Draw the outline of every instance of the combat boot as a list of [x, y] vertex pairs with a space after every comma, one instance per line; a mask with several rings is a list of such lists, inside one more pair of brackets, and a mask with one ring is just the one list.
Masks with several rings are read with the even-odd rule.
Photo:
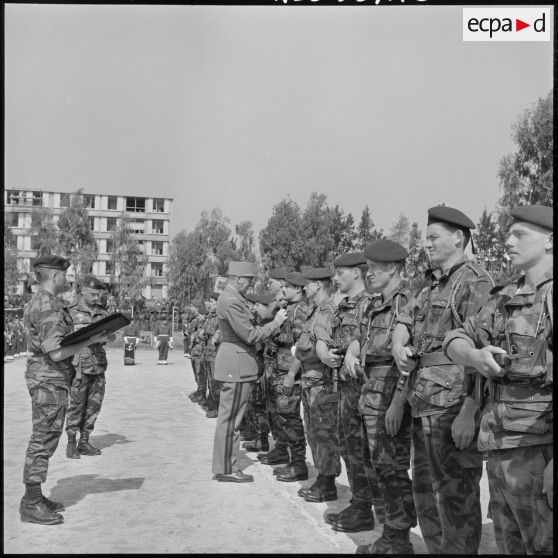
[[357, 547], [356, 554], [388, 554], [395, 540], [395, 530], [389, 526], [384, 524], [382, 535], [373, 544], [361, 545]]
[[248, 442], [243, 445], [244, 449], [249, 452], [258, 452], [256, 451], [269, 452], [269, 443], [268, 436], [266, 435], [264, 436], [260, 436], [258, 439], [251, 442]]
[[65, 507], [63, 503], [53, 501], [42, 495], [42, 500], [45, 504], [48, 509], [52, 512], [58, 512], [65, 511]]
[[295, 462], [292, 467], [290, 467], [288, 473], [279, 473], [275, 476], [277, 480], [283, 482], [293, 482], [301, 480], [308, 480], [308, 468], [305, 462]]
[[288, 474], [290, 470], [290, 468], [294, 466], [294, 462], [290, 461], [286, 464], [286, 465], [274, 468], [272, 472], [274, 476], [275, 475], [284, 474]]
[[67, 458], [74, 459], [80, 459], [80, 453], [77, 448], [76, 443], [76, 434], [72, 434], [68, 433], [68, 442], [66, 450], [66, 454]]
[[380, 503], [373, 503], [373, 508], [375, 516], [379, 524], [384, 524], [385, 522], [385, 507], [383, 502], [378, 502]]
[[275, 465], [287, 463], [291, 460], [289, 455], [288, 448], [284, 447], [276, 447], [267, 454], [258, 454], [258, 459], [264, 464], [271, 465]]
[[90, 456], [101, 455], [101, 450], [90, 445], [89, 440], [89, 432], [81, 432], [80, 438], [78, 446], [78, 450], [80, 454]]
[[372, 530], [374, 529], [374, 517], [371, 506], [354, 505], [351, 509], [344, 510], [332, 523], [332, 530], [340, 532], [358, 532]]
[[310, 502], [322, 502], [336, 500], [337, 498], [337, 492], [335, 482], [335, 475], [329, 475], [321, 477], [321, 482], [311, 488], [304, 496], [305, 501]]
[[[297, 492], [297, 495], [304, 498], [306, 494], [315, 489], [322, 481], [322, 476], [319, 472], [318, 476], [315, 481], [311, 486], [307, 487], [300, 488]], [[274, 472], [275, 474], [275, 469]]]
[[40, 482], [35, 484], [26, 484], [26, 492], [20, 503], [20, 517], [22, 522], [35, 523], [45, 525], [54, 525], [63, 523], [63, 516], [49, 509], [43, 498]]

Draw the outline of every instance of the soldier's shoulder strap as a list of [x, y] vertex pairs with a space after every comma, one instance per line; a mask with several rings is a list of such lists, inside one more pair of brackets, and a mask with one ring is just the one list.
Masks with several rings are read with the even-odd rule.
[[464, 266], [469, 269], [478, 277], [488, 277], [494, 287], [494, 281], [492, 277], [488, 271], [482, 266], [473, 260], [468, 260]]

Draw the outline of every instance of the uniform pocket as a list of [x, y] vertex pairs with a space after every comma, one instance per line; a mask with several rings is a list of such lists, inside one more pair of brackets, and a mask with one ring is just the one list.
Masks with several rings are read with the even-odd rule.
[[45, 386], [33, 390], [32, 397], [32, 408], [33, 426], [34, 430], [45, 432], [55, 432], [62, 431], [68, 402], [68, 392], [61, 388], [57, 388], [53, 386]]
[[415, 385], [415, 389], [416, 395], [434, 405], [442, 407], [447, 407], [457, 403], [461, 394], [462, 384], [459, 380], [460, 376], [460, 372], [459, 368], [453, 365], [442, 365], [440, 366], [431, 366], [420, 370]]
[[322, 390], [316, 397], [314, 405], [314, 411], [312, 414], [313, 422], [316, 427], [325, 425], [336, 426], [338, 413], [338, 404], [339, 396], [337, 392], [333, 393], [326, 393]]
[[543, 434], [550, 431], [552, 424], [552, 404], [547, 402], [532, 403], [518, 402], [505, 402], [501, 411], [501, 419], [502, 425], [505, 430], [517, 432], [523, 432], [535, 434]]
[[279, 350], [276, 356], [276, 368], [281, 371], [286, 371], [288, 372], [293, 362], [294, 358], [292, 354], [289, 350]]
[[295, 383], [292, 395], [289, 396], [284, 393], [282, 386], [277, 389], [278, 394], [277, 401], [277, 409], [279, 413], [284, 414], [289, 414], [296, 413], [299, 408], [300, 399], [301, 395], [301, 386]]

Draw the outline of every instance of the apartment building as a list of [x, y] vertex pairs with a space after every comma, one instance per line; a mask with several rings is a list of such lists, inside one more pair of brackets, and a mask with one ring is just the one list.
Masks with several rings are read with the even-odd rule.
[[[110, 259], [112, 236], [124, 211], [130, 221], [134, 237], [144, 248], [148, 261], [145, 272], [147, 280], [143, 293], [147, 299], [155, 299], [166, 298], [168, 294], [167, 267], [170, 237], [169, 232], [173, 198], [128, 196], [101, 194], [90, 194], [82, 193], [89, 217], [89, 225], [98, 246], [98, 255], [91, 272], [105, 282], [110, 284], [111, 266]], [[32, 235], [31, 223], [33, 207], [44, 207], [50, 209], [56, 222], [70, 202], [71, 196], [76, 194], [41, 190], [7, 189], [4, 193], [4, 209], [6, 223], [17, 238], [18, 264], [22, 273], [30, 271], [30, 260], [36, 256], [36, 236]], [[68, 279], [73, 280], [73, 269], [68, 269]], [[19, 289], [23, 290], [23, 282]]]

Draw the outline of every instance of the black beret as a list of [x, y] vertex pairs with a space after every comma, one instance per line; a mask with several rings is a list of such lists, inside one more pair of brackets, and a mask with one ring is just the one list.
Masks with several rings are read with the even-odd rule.
[[269, 305], [275, 301], [275, 297], [267, 292], [263, 292], [259, 293], [249, 293], [244, 297], [251, 302], [255, 303], [259, 303], [265, 305]]
[[246, 293], [244, 296], [245, 299], [252, 303], [258, 302], [257, 301], [258, 295], [255, 293]]
[[304, 286], [307, 281], [303, 274], [300, 272], [293, 271], [286, 274], [284, 280], [288, 283], [295, 286], [300, 287]]
[[306, 279], [311, 281], [316, 280], [322, 280], [331, 279], [333, 273], [330, 269], [326, 268], [308, 268], [303, 274]]
[[92, 275], [85, 275], [80, 282], [82, 287], [87, 287], [93, 289], [105, 289], [106, 287], [105, 283], [104, 283]]
[[449, 224], [464, 229], [475, 229], [476, 227], [474, 223], [463, 213], [457, 209], [445, 206], [436, 206], [428, 209], [428, 224], [440, 222]]
[[366, 260], [364, 256], [363, 252], [353, 252], [344, 254], [336, 258], [333, 263], [333, 267], [354, 267], [366, 264]]
[[64, 258], [57, 256], [49, 255], [45, 255], [32, 260], [31, 264], [33, 268], [40, 267], [48, 268], [65, 271], [70, 265], [70, 261]]
[[367, 259], [382, 262], [394, 262], [404, 260], [408, 257], [408, 252], [403, 246], [396, 242], [386, 239], [381, 239], [367, 245], [364, 250], [364, 255]]
[[271, 269], [269, 272], [269, 277], [273, 279], [280, 280], [286, 279], [285, 278], [287, 271], [283, 268], [274, 268], [276, 269]]
[[218, 299], [220, 295], [221, 294], [217, 292], [213, 292], [210, 296], [210, 298], [214, 300], [218, 300]]
[[553, 231], [553, 208], [551, 207], [540, 205], [527, 205], [514, 208], [511, 212], [511, 215], [516, 222], [519, 221], [526, 222], [537, 225], [548, 230]]

